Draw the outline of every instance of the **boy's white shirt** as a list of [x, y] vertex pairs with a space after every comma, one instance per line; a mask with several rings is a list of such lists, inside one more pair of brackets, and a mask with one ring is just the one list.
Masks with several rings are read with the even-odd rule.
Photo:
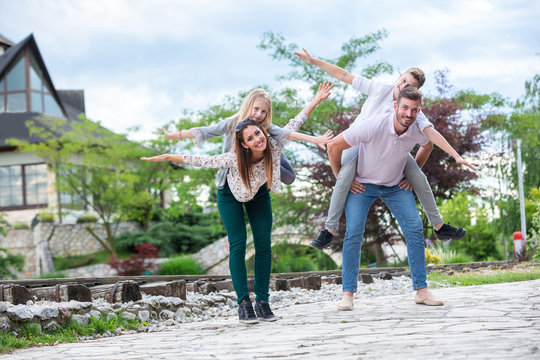
[[[360, 121], [369, 121], [375, 119], [380, 119], [380, 115], [390, 111], [394, 112], [394, 104], [393, 93], [394, 85], [387, 84], [368, 79], [361, 76], [355, 76], [352, 83], [352, 87], [356, 90], [368, 95], [368, 97], [363, 105], [360, 113], [353, 122], [353, 125]], [[420, 111], [415, 122], [413, 124], [423, 133], [425, 128], [433, 125], [421, 111]]]

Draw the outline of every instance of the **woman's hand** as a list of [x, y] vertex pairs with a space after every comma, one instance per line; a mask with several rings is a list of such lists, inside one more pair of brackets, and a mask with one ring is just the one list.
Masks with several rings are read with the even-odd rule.
[[158, 162], [169, 161], [168, 154], [163, 154], [161, 155], [160, 155], [152, 157], [141, 157], [140, 160], [147, 161]]
[[177, 140], [181, 139], [181, 132], [176, 133], [170, 132], [168, 132], [165, 128], [161, 128], [161, 129], [166, 137], [171, 140]]
[[322, 135], [318, 137], [316, 137], [315, 142], [315, 144], [321, 148], [322, 150], [326, 151], [326, 144], [331, 141], [334, 137], [333, 132], [330, 130], [328, 130]]
[[319, 84], [319, 86], [317, 94], [316, 94], [314, 99], [319, 103], [324, 102], [328, 97], [331, 93], [330, 89], [331, 90], [333, 86], [329, 81]]

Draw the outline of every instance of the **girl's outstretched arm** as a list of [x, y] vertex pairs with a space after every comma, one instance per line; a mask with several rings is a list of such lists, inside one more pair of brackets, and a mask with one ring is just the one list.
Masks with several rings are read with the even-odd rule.
[[308, 118], [311, 113], [320, 103], [325, 101], [331, 93], [331, 90], [333, 86], [334, 85], [329, 82], [325, 82], [320, 84], [317, 92], [314, 98], [306, 105], [302, 111]]
[[297, 132], [291, 132], [287, 140], [311, 142], [316, 145], [323, 150], [326, 150], [326, 144], [333, 139], [334, 136], [332, 131], [328, 130], [323, 135], [316, 137]]
[[169, 132], [163, 128], [162, 129], [165, 136], [171, 140], [179, 140], [189, 138], [194, 138], [194, 141], [197, 145], [211, 138], [224, 135], [229, 131], [229, 125], [232, 119], [229, 117], [218, 122], [207, 126], [197, 127], [186, 130], [182, 130], [178, 132]]
[[161, 129], [166, 137], [171, 140], [179, 140], [188, 138], [192, 138], [194, 137], [190, 130], [181, 130], [177, 132], [168, 132], [165, 128], [161, 128]]

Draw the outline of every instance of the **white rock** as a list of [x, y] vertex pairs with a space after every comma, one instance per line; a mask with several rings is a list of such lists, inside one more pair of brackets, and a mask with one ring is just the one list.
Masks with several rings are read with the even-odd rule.
[[15, 306], [8, 309], [7, 308], [7, 313], [14, 317], [17, 320], [22, 320], [24, 321], [33, 319], [34, 315], [33, 313], [28, 306], [20, 304]]

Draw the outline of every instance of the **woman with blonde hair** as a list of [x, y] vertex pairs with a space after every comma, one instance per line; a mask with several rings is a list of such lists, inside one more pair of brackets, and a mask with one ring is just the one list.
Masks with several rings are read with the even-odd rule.
[[[235, 150], [214, 156], [186, 155], [175, 155], [167, 154], [141, 159], [149, 161], [173, 161], [201, 167], [226, 169], [225, 187], [218, 189], [218, 208], [227, 232], [230, 252], [229, 267], [239, 306], [238, 312], [240, 323], [257, 323], [259, 319], [269, 321], [277, 320], [268, 303], [272, 254], [271, 247], [272, 211], [269, 191], [280, 192], [280, 159], [285, 143], [291, 138], [291, 134], [300, 127], [318, 104], [326, 100], [333, 85], [326, 83], [320, 85], [317, 93], [311, 102], [306, 105], [303, 110], [282, 129], [283, 135], [277, 139], [267, 134], [266, 130], [260, 121], [248, 117], [243, 120], [234, 122], [232, 137]], [[254, 291], [256, 295], [255, 312], [249, 296], [245, 258], [247, 234], [244, 218], [244, 210], [247, 216], [252, 231], [255, 250], [254, 277], [255, 277]], [[252, 110], [257, 106], [259, 97], [251, 105]], [[325, 141], [329, 141], [332, 136], [328, 135]]]

